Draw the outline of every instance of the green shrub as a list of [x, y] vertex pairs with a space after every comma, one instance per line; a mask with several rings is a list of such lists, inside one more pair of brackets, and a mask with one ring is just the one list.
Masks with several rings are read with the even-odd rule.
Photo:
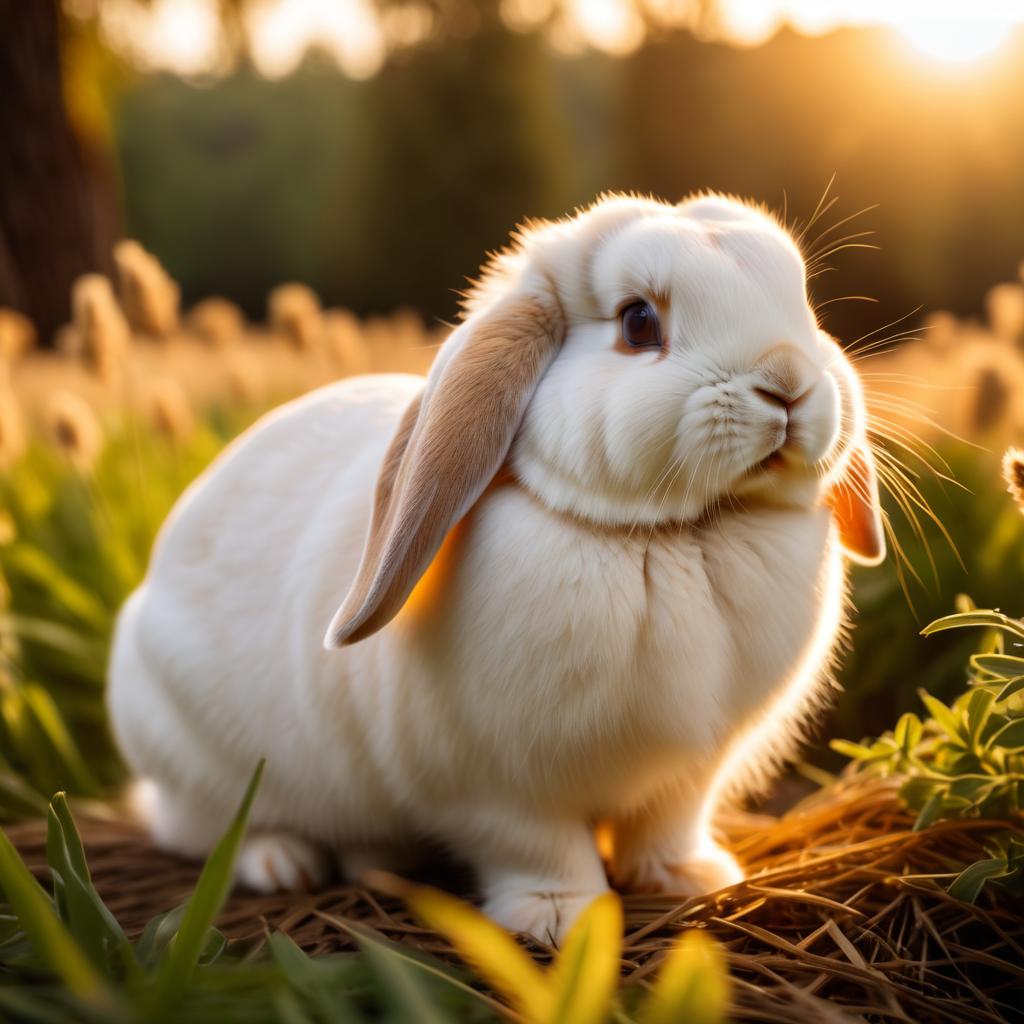
[[955, 542], [955, 550], [921, 511], [923, 541], [907, 523], [891, 499], [882, 497], [914, 572], [901, 568], [892, 548], [884, 565], [853, 571], [853, 629], [849, 646], [840, 659], [839, 678], [844, 690], [825, 730], [828, 735], [878, 735], [902, 714], [918, 708], [917, 691], [922, 688], [939, 698], [951, 702], [964, 685], [962, 668], [975, 646], [971, 636], [951, 631], [930, 639], [919, 635], [924, 625], [946, 614], [962, 591], [968, 592], [987, 607], [1001, 608], [1011, 615], [1024, 614], [1024, 517], [1007, 495], [996, 456], [951, 440], [938, 445], [937, 457], [946, 460], [953, 483], [922, 470], [916, 484]]
[[[982, 650], [969, 658], [968, 689], [948, 705], [921, 689], [918, 693], [928, 713], [923, 719], [911, 712], [903, 713], [894, 729], [874, 740], [857, 743], [833, 739], [832, 749], [852, 759], [859, 770], [904, 779], [898, 793], [907, 806], [917, 813], [915, 829], [922, 829], [943, 818], [980, 818], [1024, 824], [1024, 657], [1006, 652], [1007, 637], [1013, 648], [1024, 648], [1024, 623], [998, 612], [969, 609], [934, 621], [922, 631], [925, 636], [965, 627], [986, 627], [990, 633]], [[1024, 896], [1024, 832], [1019, 828], [996, 835], [991, 843], [990, 858], [968, 866], [953, 882], [950, 892], [972, 903], [988, 879]]]

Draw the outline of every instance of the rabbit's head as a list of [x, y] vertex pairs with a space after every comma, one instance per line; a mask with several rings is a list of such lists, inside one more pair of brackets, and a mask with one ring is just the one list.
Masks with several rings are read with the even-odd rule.
[[357, 578], [328, 632], [329, 647], [356, 641], [379, 629], [397, 613], [448, 533], [504, 465], [547, 506], [608, 527], [698, 521], [721, 507], [830, 504], [844, 549], [856, 560], [874, 564], [885, 554], [873, 459], [865, 439], [865, 410], [857, 376], [837, 343], [820, 330], [807, 298], [804, 262], [788, 233], [766, 214], [730, 199], [704, 196], [675, 205], [631, 197], [607, 197], [567, 221], [531, 223], [517, 236], [511, 249], [495, 258], [467, 299], [465, 320], [441, 348], [421, 397], [408, 409], [381, 469], [370, 530]]

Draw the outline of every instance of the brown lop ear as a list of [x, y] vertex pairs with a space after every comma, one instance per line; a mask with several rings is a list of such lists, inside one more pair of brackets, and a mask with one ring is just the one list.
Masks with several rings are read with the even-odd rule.
[[331, 648], [360, 641], [385, 626], [399, 611], [452, 528], [473, 505], [502, 466], [536, 385], [560, 346], [565, 331], [562, 309], [547, 287], [509, 294], [461, 325], [441, 350], [422, 395], [410, 405], [386, 454], [379, 474], [368, 536], [355, 581], [328, 630], [324, 645]]
[[833, 487], [827, 499], [837, 525], [841, 543], [846, 553], [853, 561], [866, 565], [877, 565], [885, 558], [886, 546], [879, 497], [877, 477], [873, 456], [866, 444], [860, 444], [851, 452], [848, 465], [842, 478]]

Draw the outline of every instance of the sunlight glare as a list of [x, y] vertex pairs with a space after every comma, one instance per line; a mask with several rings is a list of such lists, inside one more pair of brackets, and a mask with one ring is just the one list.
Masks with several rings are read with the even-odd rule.
[[213, 70], [221, 56], [220, 22], [215, 0], [157, 0], [148, 7], [132, 3], [110, 3], [100, 8], [102, 30], [106, 36], [129, 52], [144, 68], [154, 70], [171, 70], [182, 75], [198, 75]]
[[620, 55], [630, 53], [642, 43], [644, 34], [643, 22], [633, 5], [616, 0], [571, 0], [567, 6], [584, 39], [592, 46], [608, 53]]
[[249, 20], [254, 58], [260, 70], [269, 77], [284, 77], [296, 68], [311, 45], [318, 45], [332, 54], [346, 73], [355, 78], [367, 78], [379, 70], [384, 58], [384, 42], [379, 19], [371, 3], [366, 0], [264, 0], [254, 5]]
[[[995, 53], [1024, 22], [1024, 4], [998, 0], [808, 0], [721, 0], [712, 31], [700, 33], [748, 47], [764, 43], [786, 24], [804, 35], [818, 35], [846, 25], [888, 27], [917, 52], [948, 63], [976, 61]], [[389, 49], [412, 45], [432, 35], [436, 23], [428, 4], [380, 5], [373, 0], [252, 0], [245, 8], [253, 58], [260, 71], [270, 77], [284, 77], [296, 68], [312, 45], [328, 51], [349, 76], [365, 79], [380, 70]], [[148, 69], [168, 69], [187, 76], [213, 72], [226, 56], [217, 0], [108, 0], [99, 8], [105, 36]], [[563, 54], [579, 54], [588, 46], [613, 55], [629, 55], [644, 43], [645, 16], [665, 28], [696, 24], [693, 4], [678, 0], [501, 0], [500, 11], [507, 26], [518, 31], [546, 30], [550, 45]]]
[[721, 13], [725, 34], [730, 40], [744, 45], [755, 46], [767, 41], [778, 29], [789, 12], [783, 9], [785, 5], [760, 2], [756, 0], [729, 0], [723, 6]]
[[943, 61], [958, 62], [973, 61], [992, 54], [1002, 46], [1009, 37], [1012, 27], [1010, 23], [991, 20], [976, 20], [966, 19], [961, 21], [943, 20], [910, 21], [900, 25], [900, 32], [914, 48], [926, 55]]
[[887, 26], [897, 32], [920, 52], [944, 61], [963, 62], [980, 59], [993, 53], [1007, 40], [1014, 28], [1024, 22], [1024, 4], [1012, 4], [1002, 0], [979, 0], [939, 3], [934, 0], [905, 0], [895, 3], [890, 0], [723, 0], [722, 16], [725, 33], [732, 41], [748, 45], [755, 45], [766, 41], [785, 23], [802, 33], [812, 35], [820, 34], [844, 25]]

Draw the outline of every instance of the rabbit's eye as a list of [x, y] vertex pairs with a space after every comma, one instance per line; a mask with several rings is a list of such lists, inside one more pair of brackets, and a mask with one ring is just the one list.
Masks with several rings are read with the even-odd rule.
[[653, 348], [660, 348], [662, 344], [659, 319], [655, 309], [648, 301], [636, 301], [625, 307], [621, 313], [621, 334], [625, 345], [632, 349]]

